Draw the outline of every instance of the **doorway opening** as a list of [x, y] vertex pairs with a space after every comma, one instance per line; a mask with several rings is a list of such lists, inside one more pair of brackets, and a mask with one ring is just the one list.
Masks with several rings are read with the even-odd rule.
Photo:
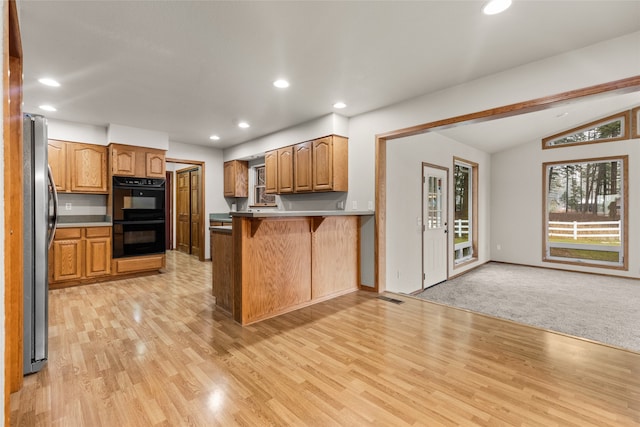
[[179, 159], [167, 159], [167, 199], [171, 198], [167, 205], [167, 233], [171, 234], [168, 240], [167, 250], [177, 250], [192, 255], [197, 256], [200, 261], [205, 261], [205, 218], [204, 187], [205, 177], [204, 162]]

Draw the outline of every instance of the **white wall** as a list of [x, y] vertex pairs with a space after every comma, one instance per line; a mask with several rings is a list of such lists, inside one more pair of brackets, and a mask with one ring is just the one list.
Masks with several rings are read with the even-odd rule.
[[387, 265], [386, 288], [390, 291], [408, 293], [421, 289], [422, 279], [422, 162], [428, 163], [448, 168], [448, 223], [453, 224], [454, 215], [453, 204], [454, 197], [453, 174], [453, 157], [459, 157], [478, 164], [478, 212], [478, 262], [468, 263], [454, 270], [453, 257], [453, 233], [449, 233], [449, 256], [448, 275], [457, 274], [489, 260], [490, 187], [489, 182], [491, 164], [490, 155], [436, 133], [429, 133], [389, 142], [387, 152], [387, 218], [386, 239]]
[[[491, 209], [492, 215], [491, 227], [492, 231], [491, 258], [498, 261], [570, 270], [603, 273], [622, 276], [640, 278], [640, 252], [637, 244], [637, 238], [640, 234], [640, 187], [640, 169], [636, 166], [640, 160], [640, 139], [542, 150], [540, 140], [532, 141], [492, 155], [493, 168], [491, 177], [492, 197]], [[627, 179], [629, 186], [629, 202], [628, 229], [631, 243], [629, 247], [629, 271], [625, 271], [542, 262], [543, 240], [543, 183], [542, 164], [546, 162], [616, 156], [629, 155], [629, 175]]]
[[52, 119], [48, 119], [48, 138], [76, 142], [87, 143], [99, 145], [107, 145], [108, 143], [106, 127]]
[[269, 135], [264, 136], [224, 150], [224, 160], [247, 159], [255, 155], [263, 155], [267, 151], [332, 134], [347, 136], [349, 127], [347, 118], [333, 113]]
[[[532, 63], [431, 94], [420, 96], [410, 100], [351, 118], [349, 124], [349, 191], [347, 199], [348, 207], [354, 201], [360, 206], [366, 206], [367, 202], [375, 199], [375, 135], [438, 120], [555, 94], [637, 75], [640, 71], [640, 31], [630, 35], [607, 41], [582, 49]], [[404, 292], [417, 289], [412, 281], [415, 274], [415, 245], [399, 245], [387, 229], [387, 288]], [[408, 204], [404, 197], [413, 197], [413, 193], [394, 188], [387, 188], [387, 211], [393, 213], [394, 205]], [[388, 166], [393, 167], [393, 162], [401, 162], [405, 152], [394, 153], [403, 140], [392, 140], [387, 143]], [[401, 283], [391, 277], [399, 269], [410, 274], [409, 283]], [[391, 213], [387, 219], [387, 226], [395, 227], [395, 222], [399, 219], [396, 211], [396, 217]], [[493, 215], [493, 209], [489, 206], [480, 211], [481, 218]], [[480, 192], [488, 194], [489, 186], [487, 181], [480, 184]], [[411, 206], [411, 227], [415, 227], [415, 208]], [[494, 235], [490, 234], [480, 244], [491, 243]], [[405, 229], [404, 236], [412, 235], [410, 229]], [[450, 155], [459, 148], [451, 148]], [[390, 201], [389, 196], [396, 191], [400, 192], [392, 196]], [[410, 265], [404, 260], [413, 259]], [[366, 242], [374, 241], [367, 237]], [[469, 156], [457, 154], [464, 158]], [[487, 233], [489, 226], [485, 225]]]
[[210, 237], [208, 231], [208, 219], [210, 213], [219, 212], [228, 212], [230, 209], [230, 203], [223, 196], [223, 155], [222, 150], [208, 147], [181, 143], [170, 141], [166, 157], [179, 160], [188, 160], [204, 162], [204, 172], [205, 206], [203, 211], [205, 214], [205, 258], [210, 258]]
[[115, 143], [139, 146], [164, 150], [167, 150], [169, 146], [168, 134], [164, 132], [137, 128], [115, 124], [109, 124], [107, 131], [107, 139], [109, 143]]

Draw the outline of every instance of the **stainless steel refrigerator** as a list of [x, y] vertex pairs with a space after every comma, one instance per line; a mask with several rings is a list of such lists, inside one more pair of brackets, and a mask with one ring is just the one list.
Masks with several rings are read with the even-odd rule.
[[24, 374], [34, 373], [42, 369], [48, 358], [48, 249], [53, 239], [57, 222], [57, 196], [50, 168], [48, 164], [48, 147], [47, 122], [44, 116], [29, 114], [24, 114], [23, 121], [24, 189], [24, 361]]

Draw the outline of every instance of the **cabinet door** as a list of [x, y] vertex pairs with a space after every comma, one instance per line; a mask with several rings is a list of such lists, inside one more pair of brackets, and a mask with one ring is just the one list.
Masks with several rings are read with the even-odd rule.
[[53, 280], [58, 281], [74, 279], [78, 279], [82, 277], [82, 268], [83, 260], [82, 239], [74, 239], [72, 240], [54, 240], [53, 245]]
[[146, 152], [146, 177], [153, 178], [165, 178], [165, 155], [160, 153], [150, 152]]
[[57, 191], [62, 192], [67, 191], [67, 153], [66, 144], [64, 141], [52, 140], [48, 140], [48, 162], [51, 168]]
[[74, 192], [95, 193], [107, 193], [107, 154], [106, 147], [97, 145], [73, 143], [67, 145], [70, 173], [70, 191]]
[[294, 146], [294, 192], [305, 192], [312, 191], [312, 157], [311, 142], [304, 142]]
[[313, 191], [329, 191], [333, 189], [333, 162], [332, 137], [325, 137], [313, 141], [313, 151], [312, 155], [313, 165]]
[[287, 193], [292, 193], [294, 188], [293, 181], [293, 151], [292, 147], [286, 147], [278, 150], [278, 194]]
[[277, 150], [265, 153], [265, 173], [266, 177], [265, 182], [265, 192], [268, 194], [277, 194], [277, 189], [278, 171], [277, 164], [278, 154]]
[[201, 246], [200, 237], [200, 226], [201, 212], [200, 199], [201, 201], [200, 186], [201, 181], [200, 168], [196, 170], [190, 171], [189, 175], [191, 183], [190, 190], [191, 193], [190, 198], [190, 226], [191, 244], [190, 253], [193, 254], [199, 255]]
[[224, 197], [235, 197], [235, 165], [233, 161], [229, 161], [224, 163]]
[[112, 174], [122, 176], [135, 176], [136, 151], [130, 149], [126, 149], [122, 147], [112, 147]]
[[91, 277], [109, 275], [111, 272], [111, 227], [93, 227], [84, 229], [86, 238], [85, 245], [85, 277]]
[[246, 161], [233, 160], [224, 163], [224, 197], [248, 197], [248, 162]]

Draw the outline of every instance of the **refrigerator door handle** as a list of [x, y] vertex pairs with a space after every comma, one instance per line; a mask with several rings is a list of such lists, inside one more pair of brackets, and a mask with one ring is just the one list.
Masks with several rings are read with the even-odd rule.
[[53, 208], [52, 227], [50, 228], [48, 242], [48, 248], [50, 248], [54, 239], [58, 221], [58, 197], [55, 183], [53, 177], [52, 171], [50, 165], [47, 165], [48, 171], [48, 177], [50, 184], [50, 196], [53, 200]]

